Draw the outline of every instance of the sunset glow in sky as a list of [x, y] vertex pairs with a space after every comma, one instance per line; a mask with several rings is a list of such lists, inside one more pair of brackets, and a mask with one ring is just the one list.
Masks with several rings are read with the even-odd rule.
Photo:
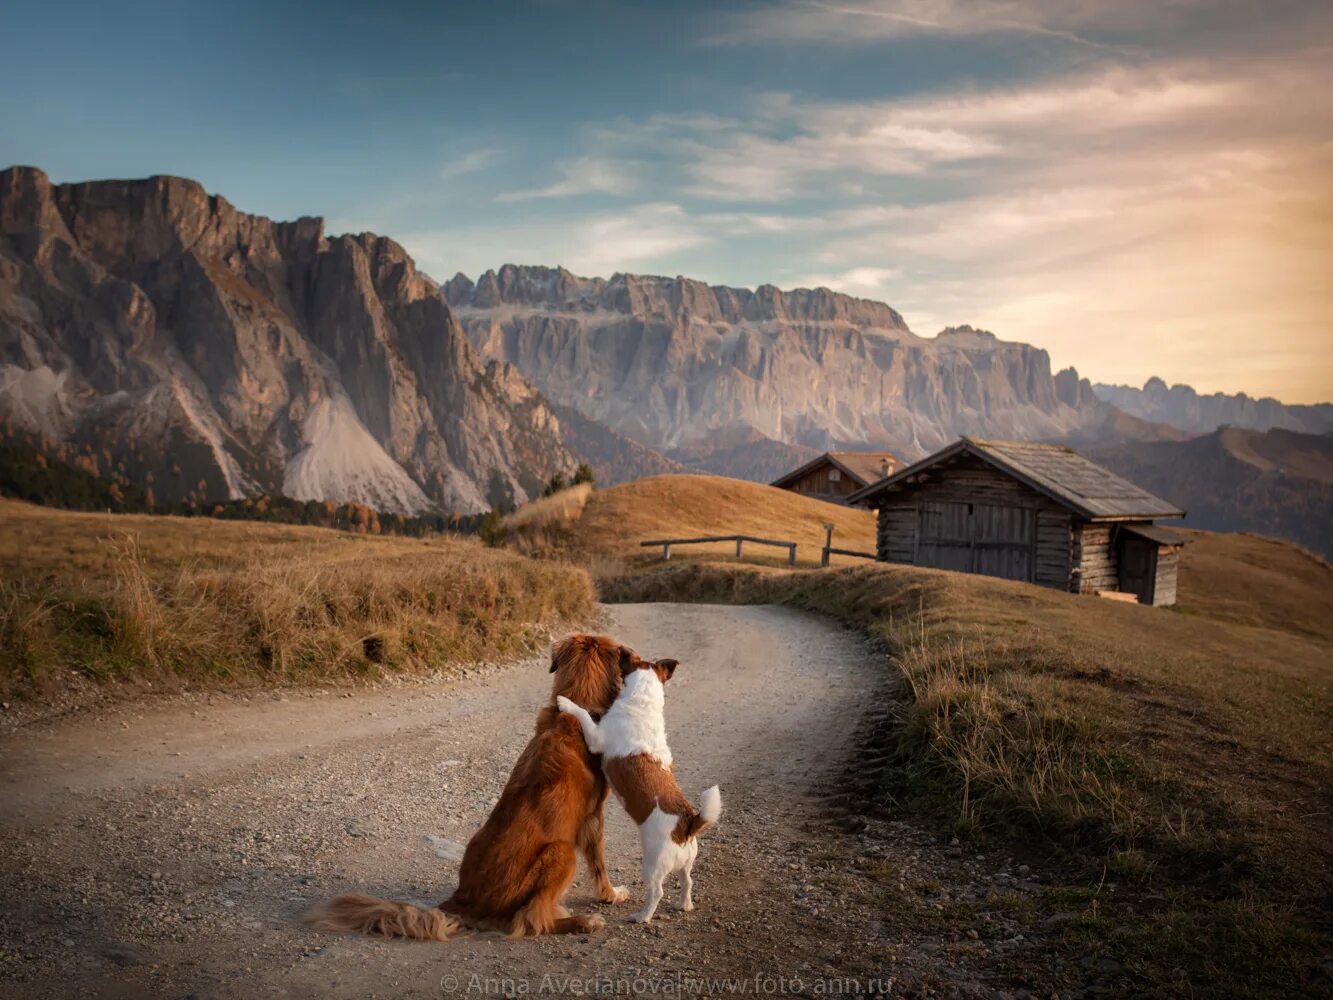
[[665, 273], [732, 285], [825, 286], [891, 303], [922, 336], [964, 322], [1049, 349], [1056, 368], [1072, 364], [1093, 380], [1141, 384], [1148, 376], [1303, 403], [1333, 397], [1333, 5], [1315, 0], [809, 0], [668, 4], [570, 0], [522, 3], [64, 4], [8, 3], [0, 46], [0, 164], [33, 163], [59, 181], [169, 173], [191, 176], [243, 209], [281, 218], [323, 214], [331, 231], [370, 230], [399, 239], [436, 280], [512, 263], [561, 264], [580, 274]]

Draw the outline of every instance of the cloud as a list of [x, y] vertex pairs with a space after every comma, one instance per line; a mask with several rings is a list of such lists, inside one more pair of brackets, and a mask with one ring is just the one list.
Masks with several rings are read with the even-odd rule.
[[697, 247], [720, 235], [716, 230], [710, 234], [707, 226], [694, 219], [679, 205], [667, 203], [649, 203], [635, 206], [626, 212], [603, 213], [590, 217], [578, 231], [568, 257], [571, 267], [591, 274], [607, 274], [630, 265], [665, 257], [683, 250]]
[[838, 178], [864, 191], [867, 179], [898, 177], [939, 179], [992, 168], [995, 163], [1022, 157], [1050, 160], [1062, 152], [1125, 143], [1137, 148], [1146, 130], [1182, 128], [1196, 132], [1201, 122], [1219, 114], [1235, 121], [1259, 108], [1252, 85], [1239, 80], [1196, 76], [1193, 69], [1182, 75], [1116, 69], [1022, 87], [980, 92], [969, 91], [920, 99], [848, 103], [792, 102], [749, 124], [705, 141], [686, 132], [670, 144], [685, 159], [686, 193], [697, 197], [744, 201], [777, 201], [804, 196], [826, 196], [830, 178]]
[[793, 284], [798, 287], [816, 288], [823, 287], [857, 297], [888, 301], [895, 297], [895, 282], [902, 277], [902, 271], [896, 268], [862, 266], [852, 268], [837, 274], [812, 274], [795, 280]]
[[495, 197], [496, 202], [515, 202], [536, 199], [558, 198], [590, 194], [627, 194], [634, 186], [634, 178], [624, 164], [596, 156], [584, 156], [557, 162], [554, 168], [559, 177], [549, 185], [537, 188], [504, 192]]
[[499, 158], [498, 150], [491, 148], [478, 148], [458, 155], [448, 160], [439, 167], [438, 174], [441, 180], [449, 180], [482, 170], [494, 164]]
[[1185, 0], [840, 0], [788, 0], [783, 4], [752, 9], [732, 16], [723, 30], [706, 40], [713, 45], [742, 45], [767, 43], [808, 44], [812, 42], [857, 45], [929, 35], [966, 36], [1014, 34], [1053, 38], [1086, 47], [1112, 49], [1080, 33], [1085, 29], [1138, 29], [1161, 27], [1206, 4]]
[[722, 236], [724, 228], [688, 214], [680, 205], [664, 202], [649, 202], [624, 208], [555, 219], [531, 219], [507, 224], [490, 222], [470, 226], [404, 233], [400, 241], [427, 273], [439, 279], [460, 271], [473, 276], [507, 262], [560, 264], [584, 275], [607, 275], [706, 245]]

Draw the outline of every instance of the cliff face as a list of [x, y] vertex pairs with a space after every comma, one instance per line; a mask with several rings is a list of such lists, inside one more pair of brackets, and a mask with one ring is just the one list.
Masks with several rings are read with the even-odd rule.
[[551, 472], [570, 469], [576, 460], [561, 440], [559, 423], [536, 390], [506, 363], [479, 359], [437, 288], [394, 241], [370, 235], [326, 237], [318, 218], [282, 223], [239, 212], [192, 181], [169, 177], [56, 185], [32, 167], [0, 171], [0, 417], [9, 429], [78, 450], [108, 473], [154, 488], [160, 499], [212, 499], [275, 491], [299, 498], [365, 502], [384, 510], [411, 512], [433, 507], [471, 512], [531, 495]]
[[916, 336], [889, 306], [818, 289], [784, 292], [767, 285], [753, 291], [707, 285], [687, 279], [617, 275], [608, 280], [580, 278], [562, 269], [507, 266], [474, 282], [460, 274], [442, 288], [476, 348], [488, 357], [512, 363], [551, 398], [652, 447], [683, 454], [725, 431], [749, 430], [773, 440], [822, 450], [834, 446], [885, 447], [910, 460], [943, 446], [962, 433], [1025, 439], [1069, 439], [1106, 421], [1110, 410], [1073, 371], [1053, 376], [1047, 352], [966, 327], [946, 330], [933, 340]]
[[1123, 385], [1097, 384], [1094, 389], [1098, 397], [1139, 418], [1169, 424], [1186, 431], [1208, 433], [1223, 425], [1262, 431], [1280, 429], [1316, 434], [1333, 432], [1333, 403], [1306, 405], [1284, 404], [1270, 397], [1254, 398], [1243, 393], [1230, 395], [1220, 393], [1200, 394], [1189, 385], [1177, 384], [1169, 387], [1161, 378], [1149, 378], [1141, 389]]

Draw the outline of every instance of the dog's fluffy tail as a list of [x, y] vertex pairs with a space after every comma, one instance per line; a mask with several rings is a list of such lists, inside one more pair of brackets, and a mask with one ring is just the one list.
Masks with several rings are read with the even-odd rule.
[[361, 893], [343, 894], [315, 907], [305, 915], [305, 921], [320, 930], [336, 932], [355, 932], [421, 940], [444, 941], [456, 934], [462, 925], [456, 918], [438, 909], [381, 899]]
[[700, 811], [691, 821], [687, 831], [687, 837], [695, 837], [717, 822], [721, 815], [722, 809], [722, 802], [719, 787], [714, 785], [703, 792], [700, 802]]

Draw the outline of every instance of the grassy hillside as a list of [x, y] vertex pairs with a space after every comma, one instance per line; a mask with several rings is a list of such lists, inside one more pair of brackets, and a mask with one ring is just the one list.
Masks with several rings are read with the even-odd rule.
[[1200, 531], [1185, 531], [1190, 540], [1181, 558], [1179, 613], [1311, 637], [1333, 644], [1333, 587], [1329, 562], [1295, 544], [1249, 534]]
[[[970, 575], [872, 564], [810, 572], [716, 563], [647, 568], [601, 581], [610, 599], [783, 603], [839, 617], [882, 639], [891, 652], [893, 693], [866, 755], [890, 760], [859, 793], [928, 819], [948, 834], [978, 838], [1057, 866], [1043, 909], [1021, 916], [1044, 935], [1057, 920], [1056, 947], [1078, 955], [1092, 942], [1107, 943], [1144, 990], [1174, 994], [1252, 996], [1302, 992], [1330, 929], [1323, 911], [1333, 858], [1326, 832], [1333, 772], [1329, 726], [1333, 705], [1333, 569], [1294, 546], [1251, 537], [1196, 533], [1183, 558], [1179, 609], [1153, 609]], [[1019, 970], [1019, 979], [1046, 975], [1042, 969]]]
[[9, 698], [56, 702], [106, 681], [159, 687], [319, 682], [401, 671], [427, 671], [454, 662], [513, 653], [535, 639], [542, 625], [591, 617], [594, 601], [586, 573], [570, 566], [530, 560], [468, 540], [361, 536], [326, 529], [207, 519], [75, 513], [0, 501], [0, 693]]
[[[835, 547], [874, 552], [875, 519], [872, 512], [826, 503], [748, 481], [701, 475], [655, 476], [623, 485], [581, 493], [570, 491], [523, 507], [504, 520], [508, 543], [525, 552], [559, 554], [607, 569], [607, 564], [659, 561], [661, 549], [643, 549], [638, 543], [647, 539], [739, 534], [797, 542], [798, 565], [817, 566], [827, 523], [833, 523]], [[694, 561], [734, 556], [734, 543], [685, 546], [672, 551], [672, 560]], [[785, 565], [786, 550], [752, 545], [745, 550], [745, 560]], [[834, 557], [835, 565], [856, 561], [845, 557]]]

